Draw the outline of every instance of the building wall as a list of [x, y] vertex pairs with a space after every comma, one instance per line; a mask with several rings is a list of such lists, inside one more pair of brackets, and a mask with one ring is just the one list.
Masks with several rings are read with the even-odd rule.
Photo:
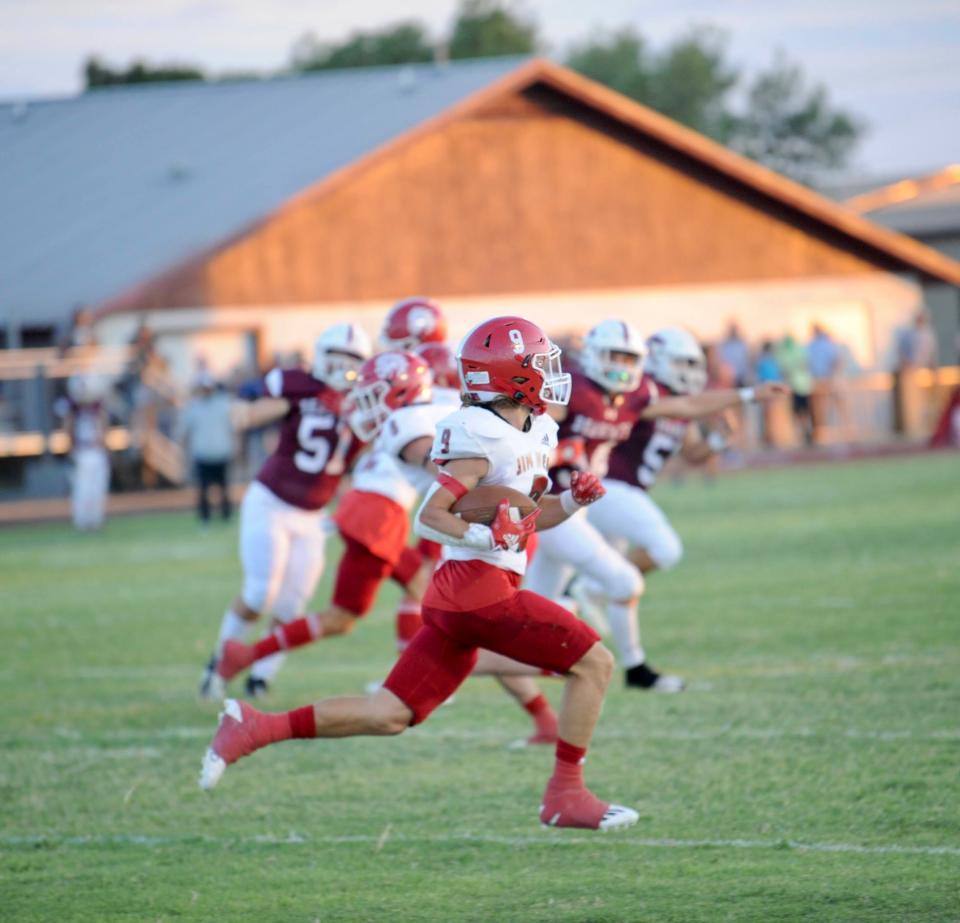
[[548, 292], [849, 276], [891, 267], [871, 262], [843, 238], [643, 141], [572, 110], [554, 109], [521, 98], [476, 117], [458, 120], [385, 156], [341, 184], [305, 194], [231, 244], [149, 287], [135, 307], [333, 303], [393, 298], [397, 292], [426, 291], [445, 298], [489, 293]]
[[[444, 298], [442, 302], [450, 320], [452, 342], [460, 339], [475, 323], [498, 314], [520, 314], [542, 324], [552, 335], [581, 334], [594, 322], [609, 316], [621, 317], [637, 325], [646, 335], [666, 325], [683, 324], [705, 340], [719, 339], [730, 319], [739, 319], [749, 339], [756, 341], [790, 332], [802, 340], [808, 338], [812, 322], [819, 321], [850, 346], [859, 364], [865, 369], [888, 368], [894, 329], [908, 320], [922, 302], [923, 293], [913, 282], [888, 274], [804, 280], [696, 286], [671, 286], [584, 292], [517, 293]], [[156, 311], [143, 318], [157, 333], [158, 345], [185, 386], [201, 357], [216, 374], [224, 374], [236, 365], [254, 336], [260, 347], [260, 361], [268, 365], [275, 355], [299, 351], [308, 358], [313, 340], [328, 324], [349, 320], [361, 323], [374, 338], [392, 299], [305, 305], [239, 306]], [[98, 335], [105, 344], [128, 341], [142, 315], [113, 314], [99, 323]]]

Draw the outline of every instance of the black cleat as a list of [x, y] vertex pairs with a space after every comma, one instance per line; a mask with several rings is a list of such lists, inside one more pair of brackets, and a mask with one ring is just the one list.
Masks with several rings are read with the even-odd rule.
[[665, 693], [676, 693], [682, 691], [686, 685], [683, 679], [677, 676], [658, 673], [645, 662], [625, 670], [625, 684], [628, 688], [632, 688]]
[[217, 657], [213, 654], [204, 669], [198, 691], [199, 697], [203, 700], [223, 701], [225, 688], [222, 679], [217, 672]]
[[244, 690], [247, 697], [252, 699], [263, 698], [269, 693], [269, 685], [267, 680], [261, 678], [248, 675], [245, 684]]

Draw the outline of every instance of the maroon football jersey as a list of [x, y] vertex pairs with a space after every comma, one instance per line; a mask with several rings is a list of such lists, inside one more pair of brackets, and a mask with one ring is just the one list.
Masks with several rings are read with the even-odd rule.
[[[608, 477], [646, 490], [652, 487], [665, 462], [680, 450], [689, 424], [687, 419], [663, 417], [652, 419], [639, 419], [627, 439], [616, 446], [610, 454]], [[652, 387], [659, 390], [659, 396], [666, 397], [672, 395], [663, 385], [658, 385], [645, 375], [643, 380], [649, 380]]]
[[341, 394], [300, 369], [274, 369], [265, 377], [266, 392], [273, 397], [283, 397], [289, 401], [290, 408], [281, 425], [280, 437], [276, 449], [263, 465], [256, 478], [278, 497], [289, 504], [305, 510], [317, 510], [324, 506], [332, 497], [341, 478], [363, 446], [340, 416]]
[[553, 494], [569, 487], [572, 470], [589, 470], [601, 477], [606, 475], [610, 455], [615, 446], [626, 440], [642, 412], [656, 397], [656, 385], [645, 375], [637, 389], [625, 394], [614, 394], [607, 391], [591, 379], [576, 370], [572, 375], [571, 396], [564, 421], [559, 424], [557, 453], [554, 466], [550, 471]]

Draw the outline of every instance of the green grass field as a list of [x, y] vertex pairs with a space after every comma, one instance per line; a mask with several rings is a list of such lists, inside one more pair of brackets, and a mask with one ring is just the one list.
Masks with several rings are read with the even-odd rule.
[[[293, 742], [263, 751], [233, 767], [211, 795], [195, 786], [200, 759], [215, 724], [215, 710], [195, 700], [196, 683], [223, 610], [239, 585], [234, 526], [201, 533], [186, 513], [116, 519], [98, 536], [75, 535], [65, 526], [21, 527], [0, 532], [0, 702], [0, 916], [1, 920], [438, 921], [945, 921], [960, 917], [960, 455], [733, 474], [711, 486], [660, 487], [656, 495], [686, 539], [687, 557], [677, 570], [651, 578], [642, 618], [652, 661], [691, 678], [691, 691], [674, 697], [611, 690], [586, 771], [598, 793], [638, 807], [642, 821], [628, 832], [607, 835], [540, 829], [535, 811], [553, 754], [504, 748], [527, 730], [527, 719], [489, 679], [469, 680], [453, 704], [401, 738]], [[352, 692], [384, 674], [392, 660], [392, 588], [353, 637], [332, 640], [290, 657], [269, 707], [288, 708], [331, 693]], [[546, 682], [556, 703], [560, 683]]]

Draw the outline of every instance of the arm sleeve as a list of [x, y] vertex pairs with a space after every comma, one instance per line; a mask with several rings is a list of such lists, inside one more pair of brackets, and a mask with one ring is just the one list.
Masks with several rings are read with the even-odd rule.
[[267, 394], [276, 398], [285, 398], [293, 400], [315, 396], [322, 388], [322, 384], [305, 372], [299, 369], [286, 369], [274, 368], [264, 377], [264, 384]]

